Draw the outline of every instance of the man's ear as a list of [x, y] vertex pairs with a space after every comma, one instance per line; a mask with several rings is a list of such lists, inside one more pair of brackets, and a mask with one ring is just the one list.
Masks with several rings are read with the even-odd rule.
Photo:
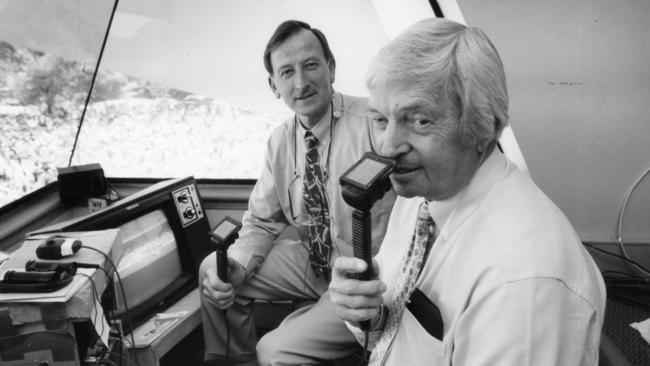
[[330, 61], [328, 64], [328, 66], [330, 73], [329, 80], [330, 78], [330, 84], [333, 84], [335, 80], [335, 72], [336, 66], [334, 61]]
[[480, 156], [481, 155], [488, 153], [492, 153], [491, 152], [498, 143], [498, 139], [486, 139], [486, 140], [478, 142], [476, 145], [476, 150]]
[[483, 144], [480, 141], [475, 144], [475, 149], [479, 154], [483, 153], [484, 149], [484, 148]]
[[278, 100], [281, 96], [281, 95], [277, 89], [273, 80], [271, 76], [269, 76], [267, 80], [268, 80], [269, 86], [271, 90], [274, 94], [274, 95]]

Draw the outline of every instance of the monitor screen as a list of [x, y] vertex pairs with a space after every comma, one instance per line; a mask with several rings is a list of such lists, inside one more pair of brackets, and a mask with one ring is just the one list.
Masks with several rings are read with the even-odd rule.
[[[153, 259], [161, 256], [169, 252], [176, 251], [176, 244], [174, 235], [167, 219], [161, 209], [158, 209], [119, 226], [122, 237], [122, 257], [117, 266], [118, 271], [122, 274], [130, 273], [138, 267], [149, 262]], [[180, 266], [180, 259], [177, 264]]]
[[[182, 275], [181, 263], [176, 241], [174, 234], [164, 213], [160, 208], [125, 223], [119, 226], [122, 237], [122, 256], [120, 261], [116, 264], [118, 272], [121, 278], [127, 301], [126, 305], [130, 308], [137, 307], [155, 294], [166, 288], [175, 280]], [[124, 310], [124, 303], [120, 291], [116, 291], [117, 312]]]

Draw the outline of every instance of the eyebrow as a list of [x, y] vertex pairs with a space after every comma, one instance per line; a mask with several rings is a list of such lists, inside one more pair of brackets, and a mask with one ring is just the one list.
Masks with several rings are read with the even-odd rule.
[[368, 113], [372, 113], [383, 114], [380, 112], [376, 109], [372, 107], [369, 106], [367, 107], [365, 112]]
[[411, 112], [415, 110], [421, 109], [434, 110], [441, 110], [443, 109], [441, 105], [437, 103], [430, 100], [430, 99], [419, 97], [421, 98], [415, 98], [409, 101], [408, 104], [401, 105], [397, 105], [395, 109], [401, 112], [407, 112], [405, 113]]
[[[299, 64], [306, 64], [304, 63], [315, 61], [320, 63], [320, 59], [317, 55], [313, 55], [299, 61]], [[294, 63], [285, 63], [287, 64], [282, 64], [278, 65], [277, 70], [279, 72], [285, 69], [294, 67]]]
[[302, 63], [300, 64], [304, 64], [308, 62], [315, 62], [322, 63], [326, 61], [322, 60], [321, 59], [318, 55], [315, 55], [308, 57], [300, 62]]
[[[409, 103], [409, 104], [402, 107], [398, 106], [396, 109], [399, 115], [406, 115], [418, 110], [423, 106], [426, 104], [422, 103]], [[369, 106], [366, 109], [366, 113], [374, 113], [383, 115], [385, 114], [373, 107]]]

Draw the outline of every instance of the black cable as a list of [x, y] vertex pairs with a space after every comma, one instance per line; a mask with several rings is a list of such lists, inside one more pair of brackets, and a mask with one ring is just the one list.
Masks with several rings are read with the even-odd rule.
[[444, 15], [438, 3], [438, 1], [433, 0], [429, 0], [430, 5], [434, 13], [434, 15], [438, 18], [444, 18]]
[[[102, 270], [106, 277], [106, 282], [109, 283], [111, 278], [112, 278], [111, 274], [104, 268], [100, 266], [97, 266], [98, 269]], [[106, 313], [105, 315], [109, 324], [112, 324], [115, 320], [111, 315], [110, 313]], [[122, 352], [123, 348], [124, 347], [120, 346], [120, 365], [122, 365]], [[120, 342], [121, 343], [125, 342], [121, 336], [118, 338]], [[128, 362], [128, 358], [127, 356], [127, 360]]]
[[[122, 198], [122, 197], [114, 186], [107, 180], [106, 182], [108, 187], [107, 198], [107, 199], [109, 202], [113, 202], [118, 200]], [[116, 195], [115, 196], [115, 199], [112, 198], [112, 194]]]
[[[646, 276], [642, 276], [615, 270], [601, 271], [607, 290], [607, 297], [609, 298], [629, 305], [646, 309], [650, 309], [649, 303], [650, 297], [650, 278]], [[643, 271], [647, 271], [642, 265], [625, 256], [619, 255], [599, 248], [589, 243], [583, 243], [590, 248], [603, 253], [623, 260], [627, 263], [631, 263]]]
[[[110, 257], [102, 251], [92, 247], [82, 245], [81, 248], [89, 249], [95, 251], [99, 253], [111, 264], [113, 271], [117, 277], [120, 290], [123, 298], [127, 320], [129, 326], [132, 346], [135, 347], [135, 343], [133, 334], [133, 330], [129, 308], [127, 302], [127, 298], [123, 286], [122, 280], [117, 269], [117, 268]], [[136, 362], [139, 366], [139, 362], [136, 357]]]
[[359, 365], [360, 366], [366, 365], [368, 360], [367, 359], [369, 355], [368, 350], [369, 336], [369, 332], [370, 331], [366, 330], [364, 331], [365, 337], [361, 358]]
[[[617, 222], [617, 238], [616, 242], [623, 256], [629, 259], [629, 256], [625, 248], [625, 245], [623, 239], [623, 220], [625, 211], [628, 203], [634, 191], [637, 187], [650, 172], [650, 167], [637, 180], [632, 186], [626, 195], [620, 210]], [[633, 268], [641, 272], [645, 275], [650, 277], [650, 272], [641, 267], [635, 267], [633, 264]], [[626, 263], [632, 263], [631, 261]]]
[[93, 89], [99, 69], [100, 63], [103, 55], [114, 16], [115, 15], [119, 0], [115, 0], [114, 4], [109, 20], [102, 44], [100, 50], [91, 81], [91, 83], [84, 105], [76, 133], [72, 149], [69, 158], [68, 167], [72, 165], [72, 160], [77, 144], [80, 133], [84, 120], [88, 105], [89, 104]]
[[649, 272], [646, 268], [637, 262], [627, 257], [613, 253], [597, 247], [594, 245], [583, 241], [583, 245], [588, 246], [588, 247], [605, 254], [619, 258], [642, 269], [644, 271]]
[[[126, 364], [129, 365], [129, 359], [126, 358], [122, 356], [122, 347], [120, 347], [120, 352], [119, 354], [113, 351], [112, 352], [108, 352], [108, 354], [119, 359], [121, 366], [123, 361], [126, 361]], [[138, 361], [137, 361], [137, 357], [135, 362], [140, 362]]]
[[[110, 273], [106, 269], [99, 265], [95, 264], [83, 263], [77, 262], [73, 262], [77, 268], [92, 268], [99, 269], [105, 274], [107, 283], [108, 283], [112, 277]], [[122, 354], [124, 347], [124, 340], [121, 334], [118, 333], [119, 337], [118, 338], [120, 346], [119, 349], [119, 364], [121, 365], [124, 358]], [[110, 315], [110, 313], [105, 313], [106, 316], [109, 323], [114, 321]], [[113, 262], [109, 261], [114, 271], [117, 272], [116, 268]], [[127, 351], [127, 358], [126, 356], [127, 366], [129, 363], [129, 356]], [[114, 353], [110, 352], [107, 352], [109, 355]], [[78, 273], [86, 276], [88, 276], [84, 274]], [[121, 286], [121, 279], [120, 284]], [[93, 248], [87, 247], [93, 249]], [[125, 304], [126, 307], [126, 301]], [[133, 337], [132, 340], [133, 343]]]
[[607, 279], [618, 281], [634, 281], [641, 282], [650, 283], [650, 279], [640, 276], [632, 274], [625, 272], [613, 270], [602, 271], [603, 276]]
[[[122, 366], [122, 363], [124, 359], [123, 353], [124, 349], [124, 339], [123, 339], [121, 334], [120, 334], [118, 340], [119, 338], [119, 343], [118, 341], [119, 347], [119, 365]], [[128, 349], [127, 352], [127, 365], [129, 364], [128, 355]]]
[[226, 356], [226, 361], [229, 361], [230, 349], [230, 336], [231, 338], [230, 325], [227, 316], [227, 309], [223, 309], [222, 312], [224, 317], [224, 321], [226, 326], [226, 350], [225, 358]]
[[[89, 279], [93, 293], [94, 298], [96, 301], [93, 301], [93, 305], [92, 307], [95, 311], [95, 315], [92, 320], [94, 325], [95, 324], [97, 323], [97, 315], [100, 315], [99, 314], [95, 305], [97, 303], [95, 302], [100, 300], [95, 283], [92, 277], [84, 273], [78, 273], [76, 274], [84, 276]], [[100, 337], [103, 332], [105, 331], [104, 327], [102, 322], [101, 326]]]
[[[109, 357], [113, 356], [116, 354], [113, 350], [113, 349], [116, 343], [119, 347], [119, 353], [117, 353], [120, 366], [123, 364], [123, 360], [125, 359], [123, 355], [124, 345], [124, 339], [119, 329], [115, 331], [117, 335], [113, 337], [114, 341], [112, 346], [108, 349], [106, 353], [107, 353]], [[129, 364], [128, 355], [128, 351], [127, 353], [126, 362], [128, 366]]]
[[[99, 265], [86, 263], [73, 262], [75, 268], [91, 268], [98, 269], [102, 270], [106, 277], [107, 282], [111, 277], [109, 273], [105, 269]], [[87, 277], [90, 281], [94, 296], [97, 301], [101, 301], [94, 279], [90, 276], [84, 273], [77, 272], [77, 274]], [[97, 324], [97, 317], [99, 314], [95, 305], [97, 303], [93, 301], [93, 307], [95, 310], [95, 316], [93, 319], [93, 324]], [[98, 364], [107, 363], [110, 365], [116, 365], [109, 360], [100, 360]], [[101, 329], [99, 332], [100, 339], [104, 331], [104, 324], [105, 323], [101, 322]], [[122, 364], [121, 359], [122, 358], [121, 353], [122, 349], [120, 346], [120, 365]], [[111, 320], [107, 312], [105, 315], [109, 321]], [[107, 352], [103, 352], [101, 357], [102, 359]], [[106, 345], [107, 349], [111, 345]]]

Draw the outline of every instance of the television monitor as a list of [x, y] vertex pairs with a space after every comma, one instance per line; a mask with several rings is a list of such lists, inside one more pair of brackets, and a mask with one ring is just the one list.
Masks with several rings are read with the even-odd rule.
[[30, 234], [40, 234], [51, 232], [81, 231], [120, 228], [122, 240], [122, 256], [116, 265], [126, 297], [125, 303], [116, 276], [101, 300], [105, 310], [109, 312], [113, 319], [121, 321], [125, 333], [145, 321], [155, 313], [164, 309], [196, 287], [199, 266], [203, 258], [212, 251], [209, 237], [210, 225], [203, 209], [194, 177], [188, 177], [163, 181], [126, 197], [95, 213], [49, 226]]

